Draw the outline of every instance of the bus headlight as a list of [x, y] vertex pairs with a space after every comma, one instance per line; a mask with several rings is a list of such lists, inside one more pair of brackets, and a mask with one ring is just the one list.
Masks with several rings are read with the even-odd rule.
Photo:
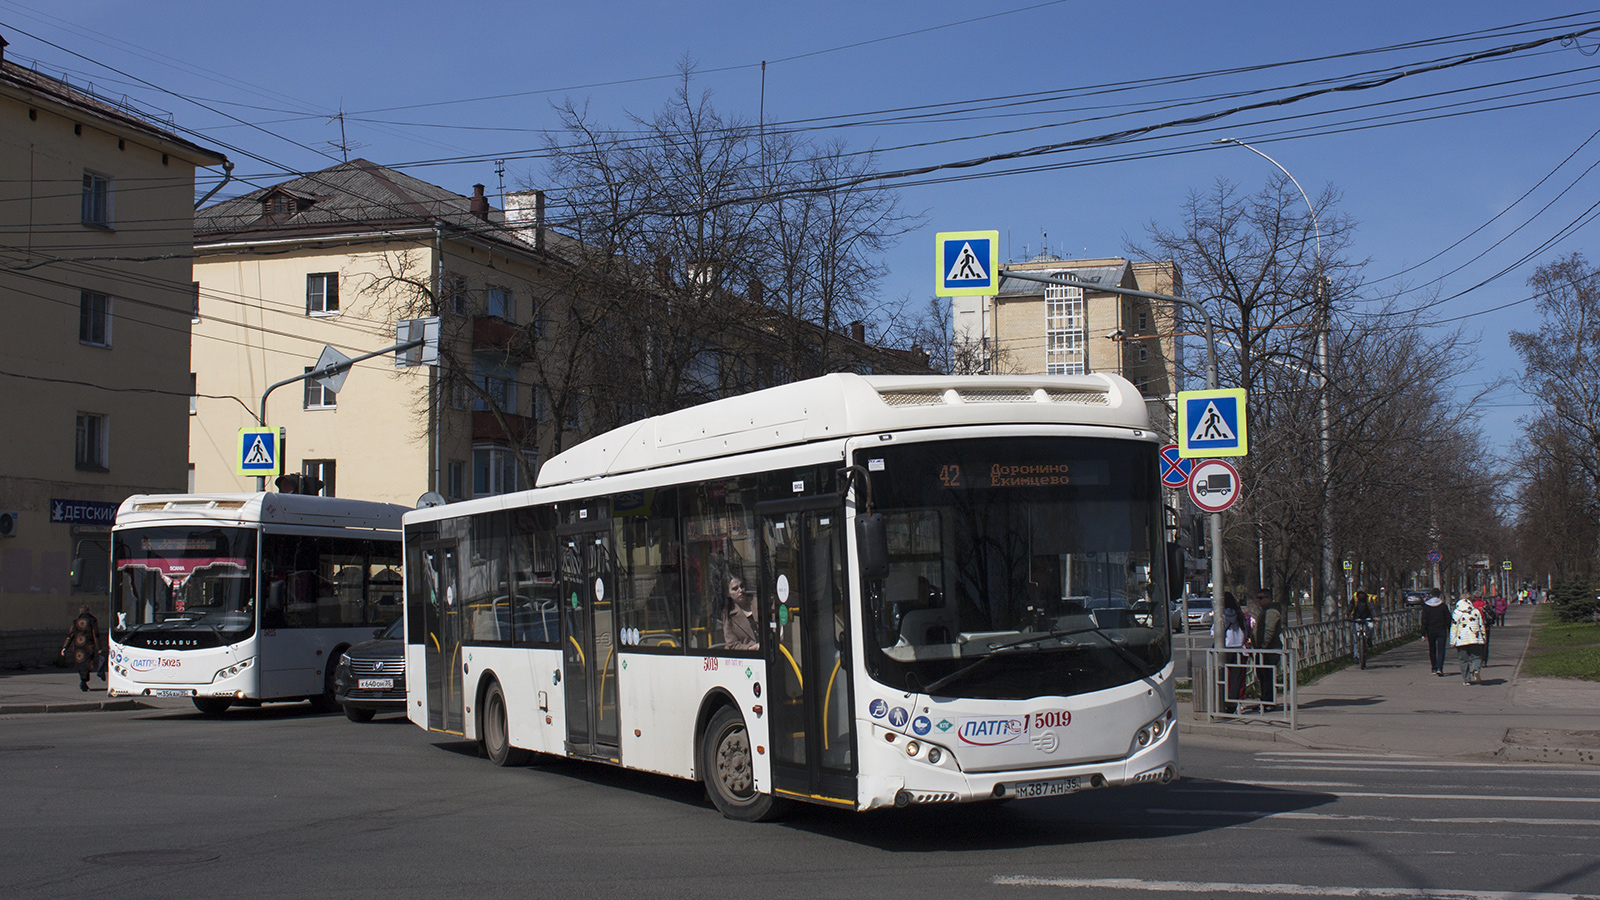
[[1171, 728], [1174, 716], [1170, 708], [1160, 716], [1141, 727], [1135, 734], [1130, 747], [1130, 754], [1138, 751], [1157, 743]]
[[253, 662], [253, 658], [248, 658], [225, 668], [218, 670], [213, 677], [213, 681], [234, 677], [252, 666]]

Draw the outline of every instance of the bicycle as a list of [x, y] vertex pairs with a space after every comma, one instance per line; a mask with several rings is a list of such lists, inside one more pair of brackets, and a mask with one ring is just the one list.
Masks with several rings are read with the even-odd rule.
[[1355, 620], [1355, 634], [1353, 642], [1353, 656], [1360, 669], [1365, 669], [1372, 645], [1372, 620], [1368, 619]]

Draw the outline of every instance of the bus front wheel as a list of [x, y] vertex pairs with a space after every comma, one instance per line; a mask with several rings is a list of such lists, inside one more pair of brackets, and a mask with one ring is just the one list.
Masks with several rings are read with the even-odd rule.
[[481, 746], [487, 756], [496, 766], [513, 767], [526, 765], [532, 759], [529, 751], [514, 747], [510, 744], [507, 707], [502, 688], [496, 681], [489, 685], [480, 708], [482, 717], [479, 730]]
[[702, 740], [700, 754], [700, 767], [708, 795], [715, 806], [728, 818], [741, 821], [769, 821], [783, 814], [788, 806], [770, 795], [757, 792], [754, 785], [753, 758], [749, 733], [740, 714], [732, 708], [724, 706], [713, 715]]
[[212, 717], [220, 716], [228, 710], [232, 704], [231, 698], [209, 697], [198, 697], [193, 697], [193, 704], [202, 714]]

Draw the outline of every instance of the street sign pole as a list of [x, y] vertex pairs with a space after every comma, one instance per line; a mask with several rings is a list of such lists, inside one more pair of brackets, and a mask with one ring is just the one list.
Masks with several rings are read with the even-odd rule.
[[[427, 343], [426, 337], [419, 337], [413, 340], [399, 342], [389, 347], [330, 364], [323, 368], [315, 368], [308, 372], [273, 383], [263, 392], [260, 402], [258, 422], [262, 427], [266, 426], [267, 401], [270, 394], [279, 387], [294, 383], [313, 379], [337, 377], [348, 371], [355, 364], [379, 356], [422, 346]], [[256, 488], [258, 492], [266, 491], [265, 476], [258, 476]]]

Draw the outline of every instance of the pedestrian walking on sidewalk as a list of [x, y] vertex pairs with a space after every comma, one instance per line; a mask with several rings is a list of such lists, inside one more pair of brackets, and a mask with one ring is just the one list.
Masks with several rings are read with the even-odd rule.
[[1446, 648], [1451, 622], [1451, 614], [1442, 597], [1440, 589], [1434, 587], [1423, 604], [1421, 612], [1421, 628], [1428, 642], [1431, 671], [1438, 676], [1444, 676]]
[[1486, 658], [1487, 630], [1483, 614], [1468, 597], [1461, 597], [1454, 608], [1450, 633], [1450, 644], [1458, 649], [1463, 680], [1467, 684], [1478, 684], [1481, 678], [1481, 670]]
[[[68, 635], [61, 649], [61, 657], [69, 661], [79, 674], [81, 691], [88, 692], [90, 675], [99, 669], [99, 659], [103, 649], [96, 617], [91, 612], [89, 606], [83, 605], [70, 627]], [[103, 670], [100, 677], [105, 678]]]
[[[1258, 611], [1250, 644], [1257, 650], [1275, 651], [1283, 648], [1283, 636], [1284, 612], [1269, 590], [1263, 589], [1255, 594]], [[1262, 660], [1270, 664], [1259, 667], [1255, 673], [1263, 705], [1275, 703], [1275, 681], [1277, 654], [1269, 653], [1262, 656]]]

